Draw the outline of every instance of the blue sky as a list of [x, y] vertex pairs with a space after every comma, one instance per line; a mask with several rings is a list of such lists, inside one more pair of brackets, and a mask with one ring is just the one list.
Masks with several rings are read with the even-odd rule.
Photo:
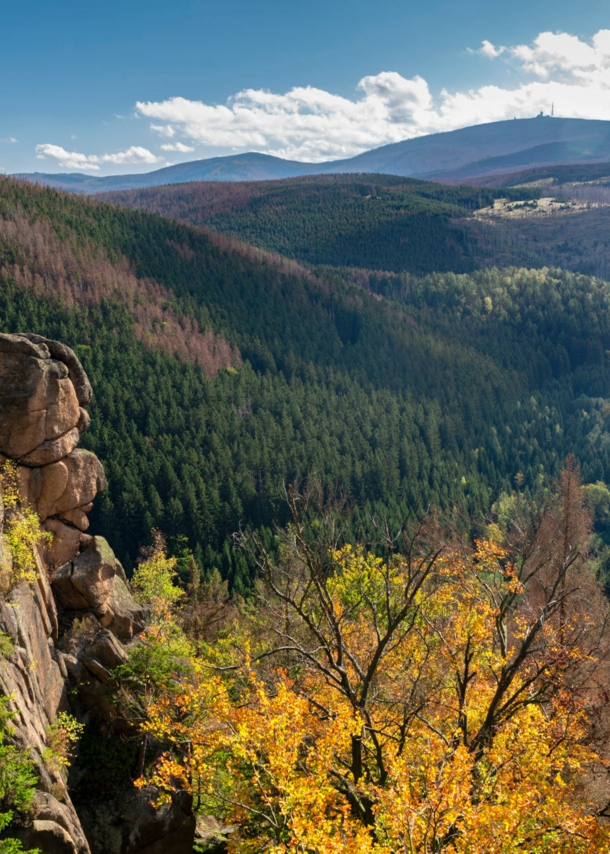
[[173, 162], [255, 149], [305, 161], [340, 157], [407, 137], [495, 119], [535, 113], [553, 99], [560, 114], [610, 119], [610, 32], [610, 10], [607, 2], [576, 3], [565, 0], [426, 2], [315, 0], [299, 3], [234, 0], [119, 1], [25, 0], [3, 4], [0, 61], [0, 168], [4, 171], [84, 171], [98, 175], [149, 170]]

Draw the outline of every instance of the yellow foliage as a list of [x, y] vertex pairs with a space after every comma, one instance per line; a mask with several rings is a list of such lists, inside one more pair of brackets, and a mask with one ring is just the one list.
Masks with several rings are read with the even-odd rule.
[[85, 725], [80, 723], [70, 714], [65, 712], [59, 712], [55, 721], [46, 730], [46, 746], [42, 753], [42, 757], [48, 767], [56, 770], [69, 769], [73, 756], [73, 749], [81, 736]]
[[331, 771], [337, 750], [347, 750], [354, 725], [353, 716], [339, 706], [325, 719], [313, 713], [309, 702], [295, 693], [285, 674], [279, 674], [277, 688], [273, 693], [251, 672], [237, 702], [231, 699], [232, 690], [218, 676], [206, 676], [202, 670], [197, 688], [186, 694], [175, 698], [172, 704], [167, 697], [149, 709], [150, 719], [143, 729], [157, 737], [169, 740], [177, 747], [189, 745], [187, 762], [178, 762], [170, 753], [164, 756], [149, 781], [161, 788], [167, 799], [176, 786], [187, 787], [208, 808], [228, 812], [231, 821], [240, 825], [242, 832], [230, 851], [259, 852], [261, 837], [273, 840], [267, 851], [279, 854], [317, 850], [328, 852], [369, 852], [370, 836], [364, 827], [350, 818], [348, 805], [333, 784]]
[[18, 485], [15, 465], [7, 461], [0, 469], [0, 494], [6, 515], [3, 532], [0, 536], [7, 547], [11, 560], [11, 566], [4, 592], [24, 580], [32, 584], [36, 578], [36, 568], [35, 551], [36, 547], [52, 541], [52, 534], [42, 530], [38, 516], [21, 498]]
[[136, 567], [131, 584], [137, 601], [151, 606], [153, 622], [166, 620], [172, 605], [184, 595], [173, 583], [176, 576], [177, 559], [168, 557], [162, 547], [155, 549], [151, 556]]
[[[320, 652], [313, 648], [288, 670], [265, 670], [265, 657], [237, 669], [215, 670], [213, 659], [194, 661], [195, 677], [183, 691], [167, 692], [150, 703], [145, 731], [166, 742], [170, 748], [147, 780], [160, 787], [162, 801], [180, 786], [192, 791], [203, 810], [220, 815], [239, 828], [229, 843], [230, 851], [317, 854], [434, 854], [445, 850], [462, 854], [591, 854], [610, 851], [610, 833], [596, 821], [581, 780], [599, 758], [588, 742], [584, 703], [561, 685], [567, 662], [586, 662], [586, 655], [569, 639], [578, 635], [577, 623], [552, 620], [538, 626], [538, 644], [544, 655], [545, 693], [538, 678], [539, 659], [511, 671], [511, 665], [532, 624], [517, 619], [503, 642], [498, 641], [499, 595], [512, 601], [524, 592], [517, 568], [496, 538], [478, 542], [472, 554], [448, 553], [436, 562], [434, 572], [417, 588], [407, 609], [404, 604], [412, 567], [399, 555], [382, 560], [360, 548], [346, 547], [331, 554], [336, 569], [320, 588], [325, 607], [312, 605], [305, 615], [320, 638]], [[404, 614], [403, 627], [383, 650], [383, 663], [369, 685], [364, 676], [395, 616]], [[339, 637], [336, 647], [323, 647], [325, 618]], [[498, 685], [509, 673], [511, 682], [497, 709]], [[341, 678], [335, 679], [324, 656], [334, 655]], [[351, 687], [366, 684], [366, 692]]]

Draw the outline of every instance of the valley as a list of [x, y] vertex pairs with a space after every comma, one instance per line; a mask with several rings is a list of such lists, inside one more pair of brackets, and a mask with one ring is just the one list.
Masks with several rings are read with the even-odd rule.
[[[144, 187], [152, 178], [36, 181], [0, 176], [0, 770], [0, 813], [10, 844], [69, 854], [213, 854], [301, 851], [376, 854], [403, 849], [408, 815], [413, 852], [513, 853], [592, 854], [607, 850], [608, 644], [610, 573], [610, 191], [604, 163], [531, 165], [519, 123], [512, 123], [498, 155], [497, 126], [409, 141], [354, 158], [367, 172], [293, 175], [304, 166], [246, 155], [197, 164], [167, 174], [195, 180]], [[606, 123], [561, 125], [544, 118], [524, 127], [546, 152], [568, 151], [549, 139], [562, 126], [574, 147], [605, 144]], [[442, 169], [435, 181], [399, 173], [435, 165]], [[488, 187], [463, 183], [492, 166]], [[437, 799], [457, 804], [436, 817]], [[391, 163], [399, 174], [375, 172]]]
[[314, 476], [349, 500], [352, 537], [368, 537], [370, 515], [385, 515], [395, 526], [409, 509], [458, 507], [481, 518], [518, 475], [529, 490], [556, 474], [567, 453], [576, 453], [588, 481], [606, 480], [610, 472], [610, 450], [605, 429], [610, 343], [610, 292], [604, 281], [556, 269], [541, 271], [513, 268], [460, 274], [439, 272], [426, 275], [304, 267], [225, 237], [151, 214], [84, 200], [4, 179], [1, 185], [2, 331], [10, 332], [35, 327], [42, 334], [70, 340], [95, 384], [94, 428], [82, 439], [104, 462], [111, 486], [94, 511], [95, 522], [130, 567], [153, 526], [161, 528], [187, 564], [191, 553], [205, 572], [216, 566], [243, 593], [250, 588], [253, 568], [230, 544], [242, 524], [270, 538], [275, 523], [285, 521], [281, 484]]

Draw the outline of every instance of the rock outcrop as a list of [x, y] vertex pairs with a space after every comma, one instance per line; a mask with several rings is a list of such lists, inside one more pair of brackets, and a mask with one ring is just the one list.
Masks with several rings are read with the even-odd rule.
[[[71, 711], [84, 722], [98, 722], [111, 735], [117, 719], [109, 690], [113, 668], [127, 660], [126, 644], [136, 643], [146, 624], [147, 610], [134, 601], [123, 568], [104, 538], [87, 534], [93, 498], [107, 486], [102, 466], [95, 455], [77, 447], [81, 433], [90, 425], [85, 408], [91, 399], [91, 386], [78, 359], [69, 347], [36, 335], [0, 335], [0, 465], [10, 459], [15, 465], [21, 494], [38, 515], [43, 527], [54, 535], [51, 544], [35, 555], [34, 583], [21, 582], [0, 598], [0, 631], [9, 637], [15, 650], [7, 657], [0, 656], [0, 694], [8, 696], [15, 712], [13, 741], [33, 756], [39, 780], [32, 812], [20, 827], [11, 827], [9, 835], [20, 838], [26, 848], [39, 848], [46, 854], [191, 854], [196, 822], [185, 794], [157, 812], [150, 806], [147, 794], [130, 787], [120, 796], [74, 808], [63, 770], [44, 758], [49, 729], [61, 711]], [[0, 576], [10, 576], [12, 557], [3, 540], [3, 513], [0, 499]]]
[[127, 579], [122, 566], [103, 537], [92, 537], [91, 542], [84, 551], [55, 570], [51, 576], [52, 585], [64, 609], [68, 611], [90, 610], [97, 618], [101, 626], [114, 634], [120, 641], [127, 642], [144, 630], [147, 614], [147, 610], [135, 603], [128, 588]]
[[89, 527], [87, 515], [97, 494], [107, 487], [102, 465], [95, 455], [77, 447], [81, 432], [87, 429], [90, 420], [85, 408], [91, 399], [92, 391], [87, 377], [75, 354], [64, 345], [34, 334], [0, 335], [0, 462], [11, 458], [16, 464], [22, 492], [37, 512], [44, 525], [55, 537], [44, 558], [49, 565], [58, 566], [73, 558], [89, 541], [84, 533]]
[[[90, 854], [90, 849], [77, 814], [72, 804], [60, 771], [44, 761], [47, 732], [59, 711], [69, 711], [67, 673], [61, 654], [55, 646], [58, 636], [58, 613], [43, 564], [38, 562], [36, 582], [31, 586], [24, 582], [19, 585], [6, 597], [0, 597], [0, 631], [9, 636], [14, 647], [14, 654], [0, 662], [0, 692], [11, 699], [11, 706], [17, 713], [14, 723], [14, 740], [19, 747], [29, 750], [36, 763], [39, 780], [31, 821], [21, 828], [11, 829], [10, 835], [22, 839], [26, 848], [38, 847], [47, 854]], [[0, 533], [2, 528], [2, 519], [0, 515]]]

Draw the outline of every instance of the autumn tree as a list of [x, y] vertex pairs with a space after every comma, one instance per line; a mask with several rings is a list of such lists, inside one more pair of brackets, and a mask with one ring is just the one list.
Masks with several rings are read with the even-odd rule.
[[587, 522], [577, 468], [569, 462], [556, 495], [536, 512], [517, 499], [509, 522], [495, 527], [472, 547], [445, 536], [433, 518], [408, 531], [381, 556], [363, 548], [333, 544], [333, 531], [320, 522], [309, 526], [300, 496], [290, 493], [292, 519], [277, 562], [257, 544], [262, 580], [258, 608], [244, 621], [236, 644], [221, 640], [196, 660], [196, 677], [182, 691], [167, 693], [150, 704], [145, 729], [169, 746], [152, 779], [165, 793], [180, 785], [192, 789], [208, 810], [220, 810], [240, 828], [233, 843], [239, 851], [347, 851], [424, 854], [449, 850], [471, 854], [507, 854], [515, 851], [585, 853], [609, 849], [610, 838], [596, 814], [601, 808], [584, 783], [603, 764], [601, 748], [591, 740], [591, 707], [595, 703], [600, 655], [604, 654], [602, 629], [588, 616], [596, 594], [586, 563]]

